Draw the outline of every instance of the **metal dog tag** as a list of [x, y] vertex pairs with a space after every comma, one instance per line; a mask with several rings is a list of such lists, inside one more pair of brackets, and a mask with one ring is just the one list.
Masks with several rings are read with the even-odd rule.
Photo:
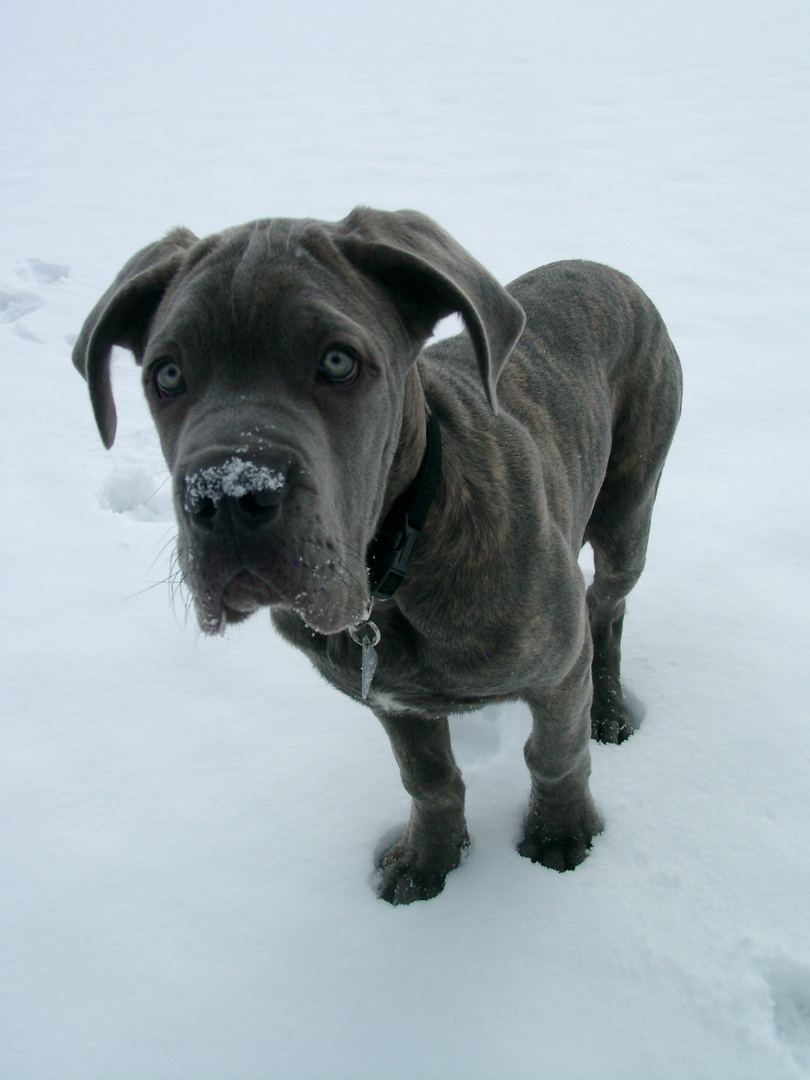
[[[368, 696], [378, 661], [374, 643], [367, 631], [362, 638], [361, 681], [361, 696], [364, 701]], [[373, 623], [368, 626], [373, 627]]]
[[368, 619], [363, 623], [348, 627], [348, 631], [353, 641], [361, 646], [361, 696], [363, 700], [367, 699], [378, 662], [376, 647], [381, 637], [380, 631], [376, 624]]

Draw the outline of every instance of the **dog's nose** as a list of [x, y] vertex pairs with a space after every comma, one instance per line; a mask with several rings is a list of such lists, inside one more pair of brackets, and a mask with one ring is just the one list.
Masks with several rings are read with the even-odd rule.
[[258, 520], [269, 517], [274, 516], [276, 511], [282, 500], [284, 490], [283, 485], [273, 490], [260, 490], [247, 493], [238, 497], [232, 496], [227, 497], [230, 504], [232, 513], [245, 517], [250, 520]]
[[279, 516], [281, 505], [288, 491], [288, 478], [284, 468], [234, 457], [226, 461], [196, 469], [186, 475], [183, 505], [189, 520], [196, 528], [211, 532], [226, 520], [239, 529], [259, 528], [270, 523]]
[[256, 526], [267, 524], [277, 516], [282, 497], [281, 491], [270, 493], [260, 491], [239, 496], [225, 496], [216, 500], [208, 496], [195, 502], [188, 513], [194, 524], [205, 529], [215, 528], [218, 520], [229, 513], [232, 521], [237, 525]]

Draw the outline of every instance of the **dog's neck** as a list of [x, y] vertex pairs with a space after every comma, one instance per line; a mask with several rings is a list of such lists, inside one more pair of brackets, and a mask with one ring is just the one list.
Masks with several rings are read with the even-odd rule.
[[405, 385], [402, 421], [397, 449], [388, 476], [380, 523], [385, 518], [395, 501], [411, 485], [419, 470], [425, 454], [428, 407], [421, 381], [415, 365], [409, 373]]
[[[395, 463], [399, 475], [393, 485], [389, 476], [389, 491], [399, 492], [386, 501], [386, 510], [368, 550], [371, 591], [374, 599], [391, 599], [406, 575], [414, 549], [440, 481], [442, 453], [442, 439], [438, 420], [418, 380], [412, 377], [407, 384], [401, 438]], [[398, 491], [404, 477], [411, 477], [406, 486]], [[403, 459], [408, 459], [408, 468], [403, 468]], [[414, 459], [418, 462], [413, 473]]]

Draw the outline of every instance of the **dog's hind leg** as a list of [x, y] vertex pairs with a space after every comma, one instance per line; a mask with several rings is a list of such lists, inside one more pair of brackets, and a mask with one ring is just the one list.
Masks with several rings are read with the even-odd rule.
[[661, 335], [647, 355], [650, 386], [629, 400], [616, 419], [606, 474], [583, 537], [591, 544], [594, 556], [595, 577], [586, 595], [593, 645], [593, 697], [591, 713], [593, 738], [606, 743], [621, 743], [634, 732], [622, 690], [620, 674], [622, 633], [626, 596], [637, 582], [644, 568], [653, 507], [663, 466], [680, 413], [681, 375], [677, 356], [660, 324]]
[[625, 507], [616, 527], [615, 512], [622, 500], [620, 494], [603, 487], [597, 503], [612, 527], [603, 526], [595, 511], [585, 535], [593, 548], [595, 575], [586, 595], [593, 646], [592, 677], [591, 733], [593, 738], [604, 743], [621, 743], [634, 732], [621, 685], [621, 640], [626, 605], [625, 598], [637, 582], [644, 567], [654, 490], [647, 503], [629, 510]]
[[463, 851], [470, 843], [464, 815], [465, 785], [452, 753], [447, 718], [426, 718], [413, 713], [377, 713], [389, 737], [405, 788], [413, 798], [410, 819], [402, 838], [383, 854], [379, 862], [381, 875], [378, 891], [380, 897], [394, 904], [400, 904], [429, 899], [442, 891], [447, 874], [459, 865]]

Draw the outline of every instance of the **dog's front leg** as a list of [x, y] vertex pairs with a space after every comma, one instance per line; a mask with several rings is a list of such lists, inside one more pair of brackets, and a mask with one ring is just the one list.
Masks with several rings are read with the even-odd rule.
[[384, 853], [378, 864], [381, 874], [378, 892], [380, 897], [394, 904], [403, 904], [431, 898], [442, 891], [447, 874], [459, 865], [462, 853], [470, 843], [464, 815], [464, 783], [452, 753], [447, 718], [431, 719], [411, 713], [377, 713], [388, 734], [400, 771], [403, 784], [413, 800], [409, 822], [401, 839]]
[[589, 641], [572, 670], [552, 691], [528, 692], [525, 696], [533, 715], [533, 729], [525, 747], [525, 758], [532, 777], [531, 795], [524, 836], [518, 848], [521, 855], [559, 871], [573, 869], [586, 857], [594, 835], [601, 831], [602, 823], [589, 789], [590, 761], [591, 651]]

